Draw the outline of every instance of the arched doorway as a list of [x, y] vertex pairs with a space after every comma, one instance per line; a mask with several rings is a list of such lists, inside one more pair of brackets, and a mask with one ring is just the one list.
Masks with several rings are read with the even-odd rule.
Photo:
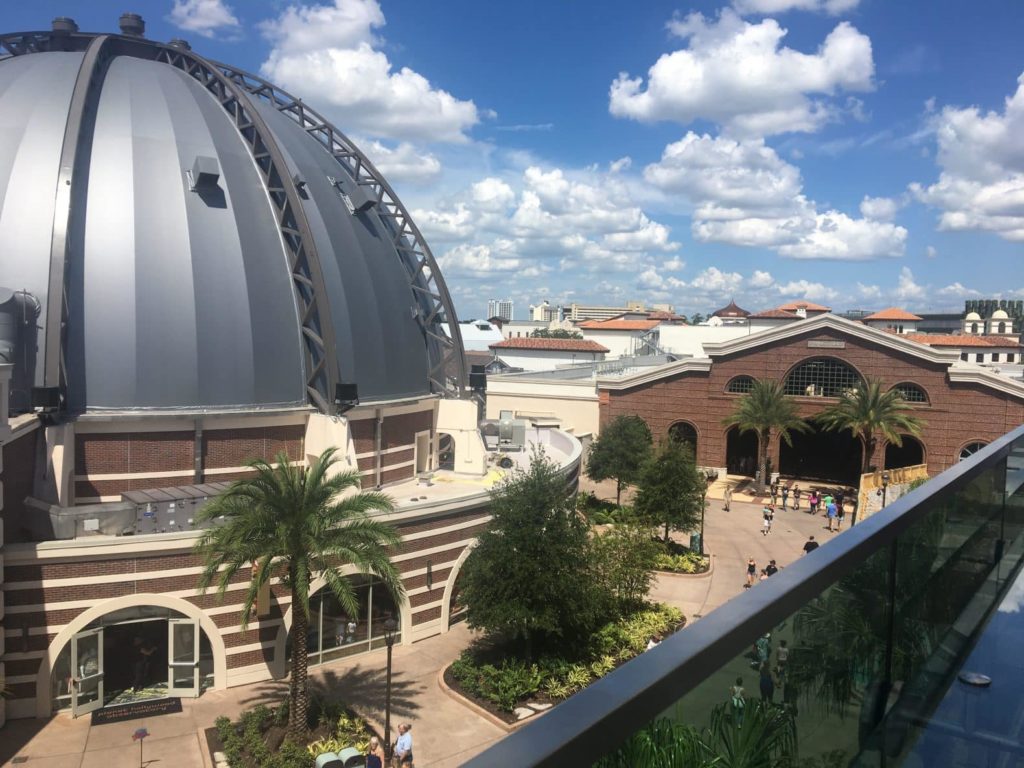
[[892, 443], [887, 443], [885, 451], [885, 469], [891, 469], [916, 465], [925, 463], [924, 445], [914, 437], [907, 435], [901, 435], [902, 445], [898, 446]]
[[438, 468], [445, 470], [454, 470], [455, 466], [455, 442], [451, 435], [447, 433], [438, 433]]
[[826, 431], [819, 428], [814, 421], [808, 421], [810, 429], [805, 433], [790, 432], [792, 447], [782, 440], [780, 447], [780, 462], [779, 471], [786, 476], [802, 479], [856, 485], [860, 475], [862, 456], [862, 445], [848, 430], [838, 431]]
[[54, 641], [50, 648], [59, 647], [52, 666], [45, 670], [49, 691], [41, 698], [37, 690], [37, 702], [48, 704], [51, 711], [68, 710], [76, 717], [103, 707], [169, 697], [196, 697], [216, 684], [216, 667], [224, 675], [224, 649], [218, 634], [216, 646], [212, 642], [207, 623], [194, 615], [194, 607], [178, 610], [165, 604], [128, 604], [123, 597], [89, 612]]
[[726, 466], [729, 474], [744, 475], [753, 477], [758, 469], [757, 465], [758, 457], [758, 437], [754, 431], [741, 432], [739, 428], [734, 426], [728, 430], [727, 435]]
[[668, 432], [669, 438], [680, 443], [689, 445], [695, 458], [697, 455], [698, 434], [695, 426], [691, 422], [681, 420], [674, 423], [669, 427]]
[[[401, 624], [399, 608], [388, 589], [378, 580], [366, 575], [353, 575], [345, 577], [353, 583], [358, 609], [354, 616], [346, 612], [331, 589], [327, 587], [320, 588], [309, 598], [309, 624], [307, 634], [308, 664], [314, 666], [385, 646], [383, 626], [385, 619], [394, 618], [400, 626], [395, 641], [401, 643]], [[289, 659], [291, 651], [290, 621], [284, 657]]]

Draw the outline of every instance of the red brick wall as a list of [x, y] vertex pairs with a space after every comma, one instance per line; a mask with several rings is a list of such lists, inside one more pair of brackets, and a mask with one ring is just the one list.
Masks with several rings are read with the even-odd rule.
[[[635, 414], [645, 419], [656, 439], [661, 439], [676, 420], [690, 421], [698, 431], [698, 463], [707, 466], [725, 466], [727, 429], [721, 423], [730, 414], [739, 395], [724, 393], [727, 382], [737, 375], [783, 380], [793, 366], [812, 358], [832, 357], [844, 360], [864, 376], [880, 379], [888, 386], [911, 381], [925, 390], [931, 402], [913, 409], [927, 423], [921, 436], [930, 473], [942, 471], [957, 461], [961, 446], [974, 440], [989, 442], [1024, 422], [1024, 401], [979, 385], [950, 384], [944, 365], [931, 363], [836, 331], [824, 330], [765, 345], [754, 350], [716, 358], [710, 372], [685, 373], [623, 391], [601, 391], [601, 423], [620, 415]], [[797, 396], [799, 414], [806, 418], [818, 413], [832, 400]], [[809, 348], [809, 340], [844, 342], [844, 349]], [[879, 445], [875, 458], [878, 465], [885, 446]], [[778, 439], [772, 449], [778, 467]]]
[[303, 460], [304, 456], [304, 424], [247, 429], [213, 430], [205, 430], [203, 434], [203, 464], [206, 469], [243, 466], [248, 460], [261, 459], [273, 460], [279, 452], [285, 451], [291, 461]]
[[193, 433], [189, 431], [174, 432], [121, 433], [115, 434], [77, 434], [75, 450], [76, 471], [77, 475], [156, 472], [178, 470], [190, 470], [194, 467]]

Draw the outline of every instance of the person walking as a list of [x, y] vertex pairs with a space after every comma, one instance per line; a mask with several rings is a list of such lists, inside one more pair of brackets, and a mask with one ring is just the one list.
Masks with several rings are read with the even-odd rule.
[[733, 494], [732, 488], [730, 484], [726, 488], [724, 492], [724, 509], [727, 513], [730, 510]]
[[838, 514], [836, 506], [834, 502], [827, 503], [826, 511], [828, 522], [828, 530], [833, 533], [833, 526]]
[[811, 515], [816, 515], [818, 510], [819, 498], [816, 491], [812, 489], [810, 492], [808, 497], [809, 511]]
[[407, 723], [403, 723], [398, 726], [399, 736], [394, 747], [394, 760], [398, 766], [412, 766], [413, 764], [411, 725]]
[[781, 490], [782, 502], [782, 508], [784, 511], [787, 507], [788, 498], [790, 493], [790, 489], [788, 485], [784, 485]]
[[774, 514], [774, 510], [769, 506], [765, 506], [763, 509], [763, 521], [762, 532], [765, 537], [770, 533]]
[[766, 661], [760, 664], [760, 677], [759, 684], [761, 700], [769, 703], [773, 703], [775, 691], [775, 682], [772, 675], [769, 663]]
[[803, 547], [804, 555], [808, 554], [816, 549], [820, 546], [818, 542], [816, 542], [815, 538], [812, 534], [808, 540]]
[[835, 503], [837, 511], [837, 530], [841, 530], [845, 516], [844, 505], [844, 499], [841, 495], [837, 495]]
[[746, 581], [745, 588], [749, 588], [753, 586], [757, 572], [757, 567], [753, 555], [749, 557], [747, 564]]
[[794, 501], [793, 506], [793, 510], [798, 510], [800, 505], [801, 496], [802, 492], [799, 485], [795, 485], [793, 491], [793, 495]]
[[771, 484], [770, 489], [771, 504], [775, 505], [778, 503], [779, 487], [778, 483], [776, 482]]
[[733, 712], [738, 728], [742, 728], [745, 703], [745, 691], [743, 685], [743, 677], [737, 677], [734, 685], [730, 687], [731, 703], [733, 708]]

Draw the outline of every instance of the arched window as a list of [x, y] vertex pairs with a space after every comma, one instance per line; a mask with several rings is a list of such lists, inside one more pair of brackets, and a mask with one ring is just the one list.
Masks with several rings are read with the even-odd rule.
[[843, 361], [832, 358], [820, 358], [807, 361], [792, 369], [785, 381], [785, 395], [837, 398], [844, 390], [859, 388], [862, 382], [860, 375], [851, 367]]
[[904, 382], [895, 385], [892, 389], [898, 392], [905, 401], [909, 403], [928, 403], [928, 397], [924, 390], [916, 384], [908, 382]]
[[681, 443], [689, 444], [695, 455], [697, 450], [697, 442], [698, 438], [697, 431], [694, 425], [686, 421], [677, 421], [670, 426], [668, 430], [669, 438]]
[[726, 392], [736, 394], [745, 394], [751, 392], [753, 388], [753, 377], [742, 375], [735, 377], [729, 381], [726, 387]]
[[978, 327], [979, 329], [978, 323], [973, 323], [971, 327], [971, 333], [973, 334], [977, 334], [978, 332]]
[[987, 445], [985, 442], [976, 441], [967, 444], [962, 447], [959, 454], [958, 460], [962, 461], [972, 456]]
[[1005, 322], [1000, 321], [998, 325], [998, 334], [1005, 334], [1006, 330], [1006, 326]]

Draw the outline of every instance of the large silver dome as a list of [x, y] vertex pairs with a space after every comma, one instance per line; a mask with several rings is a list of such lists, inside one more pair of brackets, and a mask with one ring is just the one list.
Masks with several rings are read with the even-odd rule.
[[388, 185], [348, 139], [297, 100], [252, 75], [200, 58], [180, 41], [168, 46], [143, 39], [130, 24], [121, 35], [79, 34], [70, 22], [57, 20], [54, 32], [0, 36], [0, 308], [18, 337], [0, 352], [22, 370], [20, 396], [33, 386], [61, 395], [61, 407], [72, 413], [98, 409], [266, 408], [308, 403], [330, 410], [338, 382], [356, 382], [361, 401], [383, 400], [462, 390], [462, 347], [449, 295], [424, 241]]

